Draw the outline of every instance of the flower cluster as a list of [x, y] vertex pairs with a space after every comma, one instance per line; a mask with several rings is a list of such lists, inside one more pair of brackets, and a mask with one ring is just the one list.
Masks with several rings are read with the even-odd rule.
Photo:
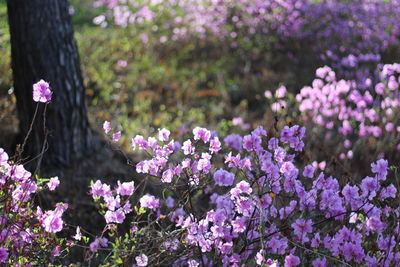
[[346, 155], [342, 154], [342, 158], [347, 157], [351, 157], [352, 137], [368, 138], [369, 137], [380, 138], [387, 136], [397, 145], [399, 138], [400, 125], [398, 125], [395, 115], [400, 105], [399, 91], [400, 75], [400, 64], [395, 64], [384, 65], [380, 67], [380, 78], [378, 82], [374, 83], [371, 78], [366, 79], [364, 83], [368, 85], [367, 90], [359, 88], [355, 82], [351, 80], [337, 80], [335, 73], [331, 68], [327, 67], [319, 68], [316, 72], [317, 78], [312, 82], [312, 86], [304, 87], [296, 97], [304, 121], [311, 120], [315, 123], [331, 131], [334, 130], [343, 136], [343, 147], [348, 151]]
[[[170, 130], [160, 129], [155, 137], [135, 136], [132, 140], [132, 149], [143, 151], [151, 157], [136, 163], [136, 172], [144, 175], [143, 182], [157, 183], [162, 189], [161, 195], [139, 194], [133, 181], [124, 182], [111, 186], [98, 180], [90, 185], [90, 193], [105, 221], [105, 228], [92, 239], [82, 234], [80, 227], [76, 227], [75, 241], [66, 241], [56, 236], [65, 226], [62, 215], [68, 208], [68, 204], [58, 203], [54, 210], [44, 211], [32, 204], [33, 196], [43, 188], [53, 191], [60, 183], [58, 176], [47, 179], [36, 179], [20, 164], [10, 161], [8, 154], [0, 148], [0, 263], [9, 264], [16, 262], [26, 265], [44, 265], [61, 255], [64, 247], [78, 244], [89, 251], [87, 260], [96, 257], [112, 265], [132, 264], [136, 266], [161, 265], [186, 266], [237, 266], [250, 265], [287, 267], [305, 265], [322, 267], [335, 265], [400, 266], [400, 219], [399, 186], [392, 180], [388, 161], [382, 158], [371, 164], [371, 175], [340, 180], [328, 171], [324, 172], [326, 162], [311, 162], [304, 154], [306, 129], [298, 125], [288, 125], [279, 130], [267, 130], [260, 126], [246, 135], [229, 135], [223, 139], [224, 147], [217, 133], [201, 127], [195, 127], [190, 137], [180, 142], [173, 140]], [[297, 98], [302, 104], [303, 113], [317, 111], [329, 118], [336, 114], [340, 120], [355, 120], [365, 125], [366, 120], [374, 107], [385, 109], [386, 123], [390, 121], [387, 109], [397, 107], [400, 68], [398, 64], [382, 66], [381, 82], [373, 86], [380, 99], [371, 102], [372, 92], [358, 90], [354, 82], [337, 81], [335, 73], [329, 67], [319, 68], [313, 87], [304, 88]], [[275, 98], [283, 100], [287, 90], [282, 86], [275, 94]], [[341, 132], [345, 135], [353, 134], [349, 129], [342, 125]], [[103, 128], [107, 134], [111, 131], [110, 123], [106, 122]], [[322, 102], [325, 108], [307, 109]], [[103, 250], [108, 254], [105, 258], [101, 257]]]
[[[94, 6], [107, 6], [107, 12], [94, 19], [95, 23], [106, 27], [108, 18], [112, 18], [114, 24], [124, 27], [133, 24], [140, 26], [148, 25], [152, 31], [158, 31], [163, 35], [158, 39], [163, 43], [170, 39], [174, 41], [190, 38], [194, 35], [204, 39], [209, 37], [223, 41], [227, 41], [232, 47], [245, 46], [256, 42], [260, 37], [266, 40], [272, 36], [279, 41], [276, 45], [277, 49], [291, 49], [293, 43], [306, 43], [317, 56], [316, 60], [322, 60], [340, 70], [341, 75], [353, 78], [357, 77], [362, 78], [370, 73], [370, 66], [380, 61], [382, 52], [386, 51], [389, 47], [398, 43], [398, 36], [400, 29], [397, 22], [400, 14], [400, 1], [370, 0], [343, 1], [339, 0], [322, 1], [302, 0], [278, 0], [262, 1], [258, 0], [220, 1], [209, 0], [161, 1], [148, 0], [137, 2], [133, 2], [122, 0], [96, 0]], [[148, 42], [149, 36], [145, 33], [141, 37], [144, 42]]]
[[0, 263], [6, 264], [18, 262], [23, 265], [34, 264], [41, 265], [60, 255], [60, 248], [65, 246], [64, 240], [55, 236], [54, 233], [60, 232], [63, 228], [62, 214], [69, 206], [58, 202], [56, 209], [44, 212], [41, 208], [36, 206], [32, 203], [34, 195], [43, 189], [55, 190], [59, 183], [57, 176], [50, 179], [35, 179], [30, 172], [25, 169], [23, 165], [14, 163], [10, 161], [7, 153], [0, 147], [0, 218], [1, 222], [0, 231]]
[[[192, 250], [175, 262], [176, 266], [196, 266], [201, 263], [207, 266], [215, 265], [234, 266], [252, 262], [267, 266], [281, 263], [285, 266], [297, 266], [301, 263], [316, 266], [327, 266], [340, 263], [374, 265], [379, 263], [387, 266], [400, 264], [400, 253], [395, 241], [399, 239], [400, 230], [399, 219], [400, 211], [398, 205], [386, 199], [397, 199], [398, 189], [387, 180], [388, 170], [388, 161], [381, 159], [371, 165], [373, 176], [367, 176], [358, 183], [342, 183], [337, 179], [317, 170], [311, 163], [300, 169], [295, 155], [303, 150], [305, 129], [298, 126], [285, 126], [278, 137], [269, 137], [263, 128], [259, 127], [250, 134], [241, 138], [242, 151], [234, 156], [231, 152], [223, 154], [223, 166], [218, 160], [222, 155], [210, 152], [211, 132], [203, 128], [196, 128], [193, 132], [193, 139], [186, 140], [181, 148], [171, 147], [172, 141], [149, 138], [136, 137], [133, 142], [135, 147], [153, 154], [152, 159], [143, 161], [138, 164], [138, 171], [158, 177], [180, 203], [193, 203], [197, 192], [205, 192], [209, 199], [209, 209], [201, 213], [189, 204], [177, 207], [173, 202], [169, 206], [172, 210], [168, 218], [178, 227], [185, 230], [186, 234], [183, 242], [192, 246]], [[189, 193], [183, 195], [177, 190], [186, 185]], [[178, 158], [177, 164], [172, 162]]]
[[91, 191], [90, 193], [94, 199], [98, 202], [102, 199], [104, 202], [102, 207], [106, 208], [104, 215], [107, 224], [114, 223], [121, 224], [125, 219], [126, 215], [132, 211], [131, 206], [128, 199], [133, 194], [135, 189], [134, 182], [130, 182], [120, 183], [118, 180], [118, 185], [112, 191], [109, 185], [103, 183], [99, 180], [91, 185]]
[[41, 80], [39, 81], [33, 85], [33, 99], [35, 102], [39, 102], [46, 103], [50, 101], [51, 101], [52, 95], [52, 91], [50, 86], [49, 83], [48, 83], [43, 80]]

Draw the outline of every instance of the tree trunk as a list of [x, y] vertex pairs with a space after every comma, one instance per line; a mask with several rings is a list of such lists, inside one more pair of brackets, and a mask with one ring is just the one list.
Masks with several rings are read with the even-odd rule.
[[[73, 37], [73, 31], [69, 9], [68, 0], [7, 0], [8, 14], [11, 41], [14, 88], [17, 101], [17, 109], [20, 122], [20, 133], [23, 138], [28, 132], [37, 104], [39, 108], [32, 131], [24, 150], [24, 156], [33, 163], [39, 157], [44, 143], [46, 145], [42, 164], [51, 164], [67, 166], [85, 156], [92, 146], [93, 140], [87, 117], [85, 97], [82, 77], [76, 43]], [[43, 123], [43, 112], [45, 104], [38, 104], [32, 101], [32, 85], [41, 79], [49, 82], [53, 90], [53, 95], [51, 103], [47, 105], [45, 129]]]

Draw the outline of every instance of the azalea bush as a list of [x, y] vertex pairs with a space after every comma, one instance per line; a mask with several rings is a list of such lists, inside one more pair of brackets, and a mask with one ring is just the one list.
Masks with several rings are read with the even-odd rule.
[[[315, 61], [322, 62], [333, 66], [340, 71], [341, 76], [360, 81], [371, 73], [373, 67], [389, 49], [397, 44], [400, 30], [396, 22], [399, 17], [400, 1], [371, 0], [341, 1], [343, 0], [325, 1], [298, 0], [270, 1], [243, 0], [239, 1], [155, 1], [151, 0], [138, 1], [100, 0], [94, 2], [94, 6], [105, 8], [105, 12], [94, 19], [94, 23], [105, 27], [110, 23], [123, 27], [128, 27], [131, 23], [136, 28], [148, 28], [153, 32], [159, 33], [159, 42], [186, 40], [190, 38], [211, 39], [217, 39], [222, 45], [226, 44], [240, 51], [244, 55], [253, 57], [253, 65], [262, 57], [251, 51], [273, 49], [277, 52], [284, 51], [292, 56], [292, 61], [305, 60], [301, 55], [305, 53]], [[149, 40], [149, 34], [144, 33], [140, 36], [146, 44]], [[297, 48], [293, 43], [300, 44]]]
[[399, 122], [395, 115], [398, 111], [399, 103], [399, 81], [400, 65], [396, 63], [383, 65], [379, 67], [378, 78], [371, 77], [366, 79], [365, 82], [368, 86], [365, 90], [358, 87], [354, 80], [340, 80], [336, 79], [335, 73], [331, 68], [327, 67], [320, 68], [316, 72], [317, 78], [312, 82], [312, 86], [304, 87], [296, 97], [299, 104], [299, 110], [302, 115], [302, 120], [306, 121], [310, 120], [324, 129], [328, 139], [335, 135], [334, 139], [341, 143], [342, 150], [339, 158], [352, 158], [353, 154], [353, 143], [368, 143], [371, 148], [381, 153], [389, 152], [394, 149], [399, 149]]
[[[44, 211], [34, 204], [33, 197], [42, 189], [54, 190], [59, 184], [58, 178], [40, 179], [24, 169], [23, 165], [12, 161], [4, 151], [0, 149], [1, 192], [2, 196], [1, 209], [2, 222], [0, 260], [4, 263], [35, 264], [62, 261], [72, 246], [85, 251], [84, 261], [97, 262], [102, 265], [131, 264], [138, 266], [170, 265], [177, 266], [233, 266], [250, 265], [273, 266], [297, 266], [301, 265], [324, 266], [340, 265], [391, 266], [400, 265], [400, 212], [397, 177], [397, 167], [389, 168], [388, 160], [380, 159], [371, 164], [371, 176], [361, 177], [354, 176], [346, 180], [323, 170], [325, 166], [312, 164], [312, 155], [306, 156], [306, 128], [295, 125], [277, 129], [273, 127], [267, 131], [261, 125], [246, 135], [230, 135], [223, 139], [224, 146], [217, 133], [201, 127], [195, 127], [191, 134], [177, 136], [181, 140], [175, 141], [168, 129], [160, 129], [155, 137], [145, 137], [138, 135], [132, 138], [132, 149], [144, 152], [147, 158], [136, 164], [136, 172], [145, 175], [141, 183], [152, 182], [162, 188], [162, 195], [153, 196], [137, 188], [144, 188], [129, 181], [110, 185], [99, 180], [91, 184], [90, 193], [99, 213], [104, 217], [105, 227], [101, 229], [82, 229], [77, 225], [75, 235], [57, 236], [67, 225], [61, 217], [69, 206], [60, 202], [53, 210]], [[48, 83], [40, 81], [33, 86], [33, 97], [36, 102], [48, 105], [53, 93]], [[110, 122], [106, 121], [102, 127], [115, 143], [119, 141], [122, 132], [114, 130]], [[278, 90], [277, 97], [284, 97], [285, 91], [283, 87]], [[327, 74], [334, 77], [328, 68], [317, 71]]]
[[54, 210], [43, 211], [40, 207], [35, 204], [35, 195], [44, 190], [54, 191], [59, 184], [58, 176], [48, 179], [40, 179], [35, 177], [20, 164], [12, 161], [4, 150], [0, 148], [0, 214], [1, 218], [0, 235], [0, 262], [4, 264], [19, 264], [19, 266], [28, 266], [48, 264], [49, 262], [53, 262], [56, 257], [67, 254], [69, 244], [63, 239], [55, 235], [62, 230], [64, 225], [62, 218], [63, 212], [68, 209], [68, 204], [58, 203]]

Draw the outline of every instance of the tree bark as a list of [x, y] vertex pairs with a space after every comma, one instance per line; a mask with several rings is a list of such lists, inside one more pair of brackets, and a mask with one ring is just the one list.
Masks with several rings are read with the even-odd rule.
[[[45, 151], [42, 163], [67, 166], [84, 157], [91, 150], [93, 139], [93, 134], [88, 122], [84, 89], [76, 43], [73, 37], [73, 31], [69, 9], [68, 0], [7, 0], [9, 25], [11, 38], [12, 64], [14, 87], [17, 103], [17, 109], [20, 122], [20, 134], [23, 138], [28, 132], [37, 105], [39, 105], [38, 115], [35, 120], [32, 131], [24, 150], [24, 155], [28, 161], [39, 157], [44, 143]], [[43, 123], [43, 112], [45, 104], [38, 104], [32, 101], [32, 85], [41, 79], [49, 82], [53, 92], [52, 102], [47, 105], [45, 129]]]

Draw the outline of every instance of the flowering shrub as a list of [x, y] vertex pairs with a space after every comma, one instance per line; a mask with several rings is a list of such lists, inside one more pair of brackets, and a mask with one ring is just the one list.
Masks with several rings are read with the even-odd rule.
[[[156, 176], [171, 192], [176, 203], [187, 203], [182, 206], [174, 205], [173, 211], [168, 215], [178, 228], [185, 230], [182, 241], [188, 253], [175, 262], [177, 266], [189, 264], [189, 266], [221, 264], [237, 266], [251, 262], [261, 265], [272, 265], [279, 262], [286, 266], [296, 266], [302, 263], [311, 263], [315, 266], [327, 266], [340, 263], [374, 265], [379, 263], [383, 266], [395, 265], [399, 263], [400, 253], [395, 241], [399, 238], [398, 203], [390, 203], [385, 200], [397, 197], [397, 188], [387, 181], [388, 163], [383, 159], [371, 164], [373, 177], [366, 177], [358, 183], [341, 183], [335, 178], [318, 171], [311, 165], [306, 165], [302, 170], [297, 165], [296, 154], [302, 151], [305, 129], [298, 126], [286, 126], [278, 137], [268, 137], [266, 131], [260, 127], [238, 141], [244, 150], [234, 155], [232, 151], [218, 157], [221, 150], [217, 136], [212, 136], [210, 131], [203, 128], [196, 128], [193, 132], [193, 139], [186, 140], [181, 148], [175, 144], [173, 140], [158, 140], [151, 137], [147, 140], [137, 135], [133, 140], [133, 147], [151, 152], [153, 157], [137, 164], [137, 172]], [[210, 203], [200, 211], [193, 203], [198, 201], [195, 196], [208, 195]], [[183, 196], [180, 188], [187, 188]], [[151, 204], [146, 204], [144, 208], [150, 208]], [[156, 201], [148, 199], [146, 203]]]
[[[156, 137], [135, 136], [132, 140], [133, 149], [145, 152], [150, 158], [136, 163], [136, 172], [146, 175], [143, 181], [150, 180], [163, 188], [162, 197], [141, 193], [132, 181], [124, 182], [111, 186], [98, 180], [91, 184], [90, 193], [105, 221], [105, 227], [97, 234], [89, 234], [77, 226], [75, 235], [68, 240], [55, 236], [65, 227], [61, 216], [69, 206], [59, 202], [54, 210], [44, 211], [32, 203], [34, 194], [46, 187], [52, 192], [60, 183], [57, 177], [49, 179], [33, 179], [22, 165], [11, 162], [4, 150], [0, 149], [1, 205], [0, 259], [1, 263], [36, 264], [50, 263], [71, 245], [87, 250], [85, 260], [90, 261], [97, 259], [106, 265], [132, 264], [136, 266], [161, 265], [186, 266], [239, 266], [244, 265], [277, 266], [297, 266], [301, 265], [324, 266], [338, 265], [395, 266], [400, 265], [400, 212], [398, 186], [389, 177], [389, 166], [387, 160], [381, 159], [371, 164], [372, 175], [363, 178], [355, 177], [347, 181], [335, 178], [328, 173], [324, 173], [322, 164], [309, 164], [303, 157], [305, 128], [295, 125], [283, 127], [280, 132], [273, 130], [267, 132], [261, 125], [245, 136], [231, 135], [223, 139], [223, 146], [217, 134], [205, 128], [194, 127], [191, 137], [181, 142], [173, 141], [170, 130], [160, 129]], [[327, 67], [317, 70], [317, 75], [336, 86], [334, 73]], [[388, 66], [382, 68], [382, 76], [390, 82], [398, 65]], [[286, 90], [282, 86], [274, 95], [279, 99], [285, 98]], [[112, 129], [110, 122], [105, 122], [103, 128], [106, 134], [110, 134]], [[117, 142], [122, 132], [112, 133], [112, 141]], [[39, 98], [49, 94], [48, 90], [40, 90]], [[393, 80], [387, 92], [394, 89]]]
[[60, 256], [68, 245], [64, 239], [57, 238], [55, 234], [61, 231], [64, 225], [61, 217], [64, 211], [68, 208], [67, 204], [58, 203], [55, 209], [43, 212], [42, 209], [34, 204], [34, 195], [45, 189], [53, 190], [58, 186], [59, 182], [57, 176], [50, 179], [35, 179], [30, 172], [26, 171], [22, 165], [11, 162], [6, 152], [0, 148], [0, 215], [1, 220], [0, 231], [0, 262], [4, 264], [19, 264], [19, 266], [28, 266], [48, 264], [53, 261], [55, 257]]
[[[296, 51], [292, 43], [303, 43], [312, 49], [310, 55], [316, 54], [320, 60], [340, 70], [340, 75], [348, 78], [361, 80], [370, 74], [371, 68], [381, 60], [381, 54], [391, 46], [397, 44], [400, 31], [397, 23], [400, 12], [400, 1], [370, 0], [360, 0], [352, 1], [330, 0], [317, 1], [307, 0], [276, 0], [266, 1], [250, 0], [230, 1], [192, 0], [178, 1], [146, 0], [133, 2], [120, 0], [99, 0], [94, 2], [94, 6], [106, 6], [108, 11], [94, 19], [94, 23], [106, 26], [110, 17], [116, 25], [124, 27], [134, 23], [136, 27], [148, 26], [153, 30], [161, 33], [160, 42], [164, 43], [170, 39], [175, 40], [187, 39], [196, 36], [204, 39], [209, 37], [228, 42], [230, 46], [244, 48], [257, 44], [262, 47], [272, 42], [272, 46], [279, 50], [288, 51]], [[147, 43], [149, 38], [147, 33], [143, 33], [140, 38]], [[303, 53], [306, 48], [302, 46], [299, 53]]]
[[[327, 67], [319, 68], [316, 72], [317, 78], [312, 82], [312, 86], [304, 87], [296, 97], [296, 99], [299, 103], [299, 110], [302, 114], [304, 121], [312, 120], [315, 123], [327, 129], [332, 135], [332, 131], [339, 133], [342, 137], [344, 152], [351, 158], [352, 152], [351, 153], [352, 144], [351, 140], [373, 138], [378, 142], [378, 146], [380, 142], [390, 142], [391, 147], [398, 147], [400, 126], [395, 115], [397, 113], [399, 105], [399, 83], [400, 65], [396, 63], [381, 66], [380, 71], [379, 79], [376, 83], [370, 77], [365, 81], [368, 90], [360, 89], [354, 81], [350, 80], [337, 80], [335, 73], [331, 68]], [[345, 158], [346, 154], [342, 154], [341, 157]]]

